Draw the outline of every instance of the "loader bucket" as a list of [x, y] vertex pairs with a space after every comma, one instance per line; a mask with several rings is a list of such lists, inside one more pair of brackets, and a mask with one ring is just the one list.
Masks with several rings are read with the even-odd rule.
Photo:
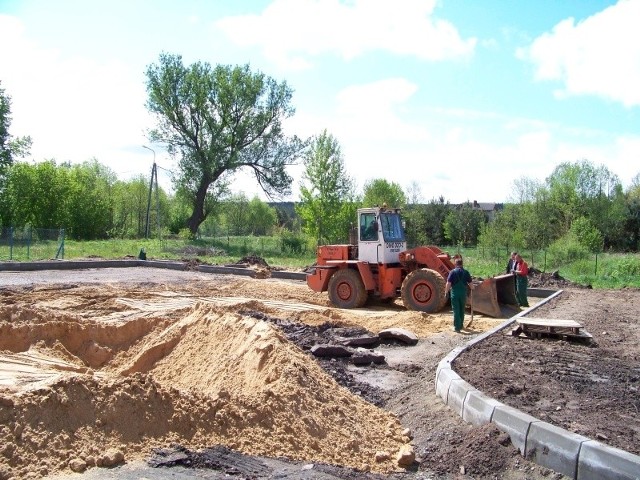
[[467, 296], [467, 305], [471, 307], [471, 296], [473, 299], [472, 311], [493, 317], [498, 317], [502, 316], [500, 304], [516, 305], [518, 304], [515, 293], [515, 278], [512, 274], [507, 274], [485, 279], [480, 284], [476, 284], [472, 294]]

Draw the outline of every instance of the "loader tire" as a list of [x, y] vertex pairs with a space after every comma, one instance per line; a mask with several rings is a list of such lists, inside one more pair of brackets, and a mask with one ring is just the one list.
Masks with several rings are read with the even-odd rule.
[[402, 283], [401, 290], [401, 296], [405, 307], [410, 310], [432, 313], [440, 311], [444, 306], [446, 302], [445, 287], [445, 280], [437, 271], [430, 269], [423, 268], [409, 273]]
[[333, 274], [329, 280], [328, 287], [328, 293], [330, 301], [337, 307], [346, 309], [362, 307], [367, 302], [368, 295], [358, 271], [349, 268], [345, 268], [339, 270]]

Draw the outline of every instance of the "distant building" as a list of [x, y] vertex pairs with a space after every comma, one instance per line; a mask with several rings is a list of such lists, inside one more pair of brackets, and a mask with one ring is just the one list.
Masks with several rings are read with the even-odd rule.
[[498, 212], [504, 210], [504, 204], [500, 203], [486, 202], [479, 202], [475, 200], [472, 202], [466, 202], [462, 204], [451, 205], [454, 207], [460, 207], [469, 203], [471, 204], [473, 210], [480, 210], [484, 213], [486, 218], [488, 222], [494, 221], [496, 216]]

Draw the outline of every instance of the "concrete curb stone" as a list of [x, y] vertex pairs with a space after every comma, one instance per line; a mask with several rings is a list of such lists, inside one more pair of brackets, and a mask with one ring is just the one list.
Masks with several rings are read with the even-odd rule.
[[534, 422], [540, 421], [538, 419], [512, 407], [505, 405], [500, 405], [495, 408], [492, 415], [491, 420], [501, 431], [509, 434], [513, 445], [517, 447], [522, 455], [524, 456], [526, 448], [526, 441], [530, 425]]
[[436, 385], [436, 394], [442, 398], [445, 404], [448, 404], [448, 396], [450, 385], [453, 380], [462, 380], [460, 376], [450, 368], [444, 368], [439, 371], [439, 373]]
[[509, 434], [513, 445], [517, 447], [522, 455], [541, 465], [578, 480], [640, 480], [640, 456], [618, 449], [604, 445], [598, 442], [547, 423], [487, 396], [462, 379], [452, 368], [452, 363], [461, 353], [513, 324], [517, 318], [524, 316], [562, 293], [562, 290], [555, 291], [539, 289], [535, 296], [548, 296], [541, 302], [517, 314], [491, 330], [474, 338], [462, 347], [458, 347], [442, 358], [437, 367], [435, 383], [436, 393], [446, 404], [460, 415], [467, 422], [477, 426], [493, 422], [501, 431]]
[[469, 392], [463, 406], [462, 417], [464, 421], [473, 425], [478, 426], [484, 425], [490, 423], [496, 408], [504, 405], [500, 402], [486, 395], [480, 391], [475, 389]]
[[640, 480], [640, 466], [639, 457], [622, 450], [611, 447], [594, 440], [590, 440], [583, 443], [579, 454], [577, 476], [577, 480], [597, 480], [605, 478], [613, 478], [621, 480]]
[[474, 387], [464, 380], [460, 378], [452, 380], [449, 387], [447, 399], [447, 405], [455, 411], [461, 416], [463, 415], [463, 410], [467, 396], [470, 391], [478, 391]]
[[539, 421], [531, 423], [526, 439], [525, 457], [532, 460], [538, 464], [552, 469], [557, 472], [576, 479], [577, 471], [578, 457], [582, 443], [588, 441], [588, 438], [568, 431], [545, 422]]

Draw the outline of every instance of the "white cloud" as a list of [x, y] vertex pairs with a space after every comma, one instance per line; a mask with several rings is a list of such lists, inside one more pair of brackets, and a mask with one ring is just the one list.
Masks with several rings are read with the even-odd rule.
[[102, 62], [74, 56], [63, 56], [61, 52], [43, 47], [24, 38], [24, 27], [18, 20], [0, 15], [0, 44], [12, 46], [0, 51], [0, 77], [3, 87], [12, 100], [12, 118], [11, 133], [15, 136], [30, 135], [33, 141], [32, 156], [34, 160], [55, 159], [59, 161], [83, 162], [94, 157], [120, 174], [146, 172], [152, 161], [140, 146], [145, 142], [144, 129], [150, 125], [145, 106], [144, 77], [142, 72], [133, 72], [119, 61]]
[[372, 51], [385, 51], [398, 55], [413, 56], [420, 59], [434, 61], [468, 56], [472, 53], [477, 42], [476, 38], [462, 39], [454, 25], [449, 22], [433, 17], [436, 0], [399, 0], [392, 2], [385, 0], [357, 0], [347, 3], [336, 0], [275, 0], [259, 15], [252, 14], [225, 18], [214, 23], [235, 43], [242, 46], [260, 46], [268, 58], [281, 65], [293, 69], [309, 68], [311, 57], [327, 53], [340, 55], [345, 59], [351, 59]]
[[556, 96], [560, 98], [571, 95], [596, 95], [621, 103], [627, 107], [640, 106], [640, 29], [637, 24], [640, 17], [640, 0], [621, 0], [616, 4], [578, 23], [572, 18], [564, 20], [556, 25], [550, 33], [546, 33], [535, 39], [529, 48], [518, 52], [520, 58], [528, 59], [536, 65], [536, 80], [557, 80], [563, 82], [565, 88], [556, 92]]

